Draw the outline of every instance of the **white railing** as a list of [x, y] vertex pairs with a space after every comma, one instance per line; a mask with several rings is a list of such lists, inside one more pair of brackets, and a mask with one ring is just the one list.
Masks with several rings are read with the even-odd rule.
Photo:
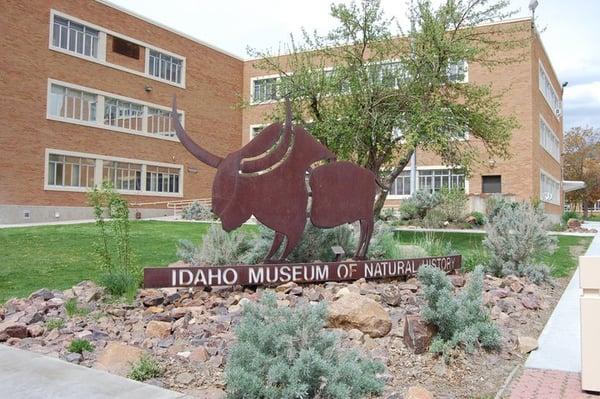
[[129, 206], [133, 208], [153, 207], [157, 207], [161, 208], [164, 207], [168, 209], [173, 209], [173, 216], [176, 217], [184, 209], [190, 205], [194, 202], [199, 202], [211, 208], [211, 200], [206, 198], [201, 199], [178, 200], [170, 201], [160, 201], [150, 202], [130, 203]]

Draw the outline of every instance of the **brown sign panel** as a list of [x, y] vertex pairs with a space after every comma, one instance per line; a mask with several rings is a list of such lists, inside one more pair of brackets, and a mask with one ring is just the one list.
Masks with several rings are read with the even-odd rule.
[[278, 284], [289, 282], [304, 283], [315, 283], [331, 281], [351, 281], [363, 278], [368, 279], [396, 277], [414, 275], [422, 265], [430, 265], [445, 271], [459, 270], [461, 266], [461, 255], [394, 260], [355, 260], [343, 262], [320, 263], [276, 264], [245, 265], [229, 266], [157, 268], [144, 268], [144, 288], [179, 287], [191, 287]]

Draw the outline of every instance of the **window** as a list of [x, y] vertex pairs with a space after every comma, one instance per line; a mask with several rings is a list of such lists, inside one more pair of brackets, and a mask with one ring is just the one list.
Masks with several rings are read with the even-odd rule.
[[[171, 112], [165, 110], [149, 107], [148, 106], [147, 128], [147, 132], [149, 133], [167, 137], [176, 137], [174, 126], [172, 126]], [[178, 118], [181, 122], [182, 114], [178, 114]]]
[[543, 118], [540, 115], [540, 145], [555, 159], [560, 162], [560, 141], [553, 131]]
[[[69, 83], [50, 80], [48, 99], [48, 109], [47, 115], [48, 119], [57, 119], [65, 122], [76, 121], [83, 121], [96, 127], [117, 131], [123, 131], [129, 133], [137, 133], [176, 140], [176, 136], [171, 117], [171, 112], [168, 108], [155, 104], [144, 103], [139, 100], [124, 98], [97, 90], [73, 85]], [[183, 125], [184, 117], [183, 112], [178, 112], [178, 117]]]
[[401, 172], [392, 185], [389, 194], [398, 196], [403, 195], [411, 195], [410, 189], [411, 191], [410, 182], [411, 180], [410, 171], [406, 171]]
[[250, 127], [250, 140], [251, 140], [257, 136], [264, 128], [266, 126], [262, 125], [254, 125]]
[[542, 171], [540, 173], [540, 199], [545, 202], [560, 205], [560, 183], [549, 175]]
[[50, 154], [48, 168], [48, 186], [71, 187], [94, 187], [95, 159], [61, 155]]
[[502, 193], [501, 186], [501, 175], [494, 175], [492, 176], [482, 176], [482, 193]]
[[541, 62], [540, 61], [539, 68], [539, 88], [543, 96], [556, 116], [560, 117], [562, 113], [562, 104], [554, 88], [548, 75]]
[[448, 66], [447, 73], [448, 79], [452, 82], [459, 83], [468, 82], [468, 66], [465, 60], [452, 63]]
[[278, 99], [277, 90], [278, 82], [278, 78], [272, 77], [274, 78], [255, 79], [253, 82], [253, 94], [252, 99], [254, 103], [259, 103], [271, 101], [274, 101]]
[[90, 122], [96, 121], [96, 117], [97, 95], [78, 90], [73, 89], [54, 84], [52, 84], [50, 90], [50, 95], [48, 108], [49, 114], [58, 117]]
[[[417, 170], [417, 184], [416, 189], [434, 192], [441, 190], [442, 188], [455, 189], [465, 189], [465, 173], [459, 170], [445, 169], [423, 169]], [[411, 177], [410, 170], [405, 170], [398, 176], [392, 185], [389, 194], [393, 196], [411, 195], [410, 188]]]
[[179, 182], [180, 170], [178, 169], [155, 166], [148, 166], [146, 169], [146, 190], [154, 192], [177, 193], [179, 192]]
[[103, 181], [107, 181], [111, 183], [116, 190], [139, 191], [142, 189], [141, 184], [142, 164], [137, 164], [104, 160], [103, 163]]
[[433, 169], [429, 170], [417, 170], [418, 178], [418, 189], [433, 192], [439, 191], [443, 188], [447, 188], [451, 189], [455, 188], [464, 189], [464, 173], [450, 169]]
[[149, 50], [149, 63], [148, 70], [149, 74], [158, 78], [180, 84], [182, 81], [182, 76], [183, 60], [160, 52], [153, 50]]
[[142, 131], [143, 129], [142, 121], [143, 117], [143, 107], [142, 105], [120, 100], [114, 98], [106, 97], [105, 99], [104, 114], [104, 124], [137, 131]]
[[96, 58], [98, 57], [98, 38], [99, 32], [86, 26], [76, 23], [64, 18], [54, 15], [53, 23], [52, 42], [54, 47], [61, 48], [78, 54]]
[[119, 54], [135, 59], [140, 59], [140, 46], [136, 44], [120, 38], [116, 37], [112, 37], [112, 51]]

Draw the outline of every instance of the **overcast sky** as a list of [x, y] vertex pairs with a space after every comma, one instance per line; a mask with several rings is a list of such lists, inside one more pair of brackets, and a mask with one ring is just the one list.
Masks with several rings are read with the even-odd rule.
[[[290, 33], [297, 35], [302, 27], [326, 33], [335, 23], [329, 15], [329, 0], [217, 0], [110, 0], [114, 3], [239, 56], [244, 58], [248, 56], [246, 50], [248, 46], [259, 49], [277, 49], [280, 43], [287, 42]], [[560, 80], [569, 82], [564, 93], [564, 131], [573, 126], [587, 126], [600, 127], [600, 0], [539, 0], [539, 5], [536, 11], [537, 26], [542, 32], [542, 40]], [[381, 0], [387, 17], [396, 17], [401, 23], [406, 21], [406, 2], [402, 0]], [[529, 0], [510, 0], [515, 9], [520, 9], [518, 16], [530, 15], [528, 8]]]

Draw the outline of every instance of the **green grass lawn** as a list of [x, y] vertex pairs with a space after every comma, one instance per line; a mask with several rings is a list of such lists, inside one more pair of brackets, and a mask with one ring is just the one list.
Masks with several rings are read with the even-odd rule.
[[[73, 225], [31, 227], [0, 229], [0, 304], [12, 297], [23, 297], [40, 288], [65, 289], [83, 280], [90, 279], [95, 281], [101, 274], [101, 270], [97, 267], [93, 246], [94, 241], [100, 238], [95, 224], [79, 224]], [[176, 253], [176, 244], [179, 239], [199, 241], [208, 228], [208, 224], [196, 223], [181, 223], [150, 221], [133, 221], [131, 225], [132, 244], [137, 258], [142, 266], [164, 266], [177, 260]], [[544, 261], [552, 267], [554, 276], [567, 276], [576, 265], [578, 255], [584, 252], [592, 238], [587, 237], [559, 236], [559, 248], [555, 254], [544, 256]], [[474, 233], [435, 233], [442, 239], [450, 241], [454, 249], [463, 254], [481, 247], [483, 235]], [[400, 232], [397, 238], [403, 242], [411, 242], [426, 233], [414, 232]], [[246, 226], [245, 229], [254, 230], [254, 226]]]
[[[564, 277], [569, 275], [577, 265], [578, 256], [584, 254], [592, 239], [591, 237], [564, 236], [558, 236], [558, 248], [554, 253], [541, 256], [540, 261], [550, 266], [552, 273], [556, 277]], [[451, 241], [453, 249], [464, 255], [470, 252], [482, 249], [482, 242], [485, 237], [485, 234], [475, 233], [459, 233], [445, 232], [434, 234], [439, 239]], [[402, 231], [397, 233], [397, 237], [401, 242], [409, 243], [420, 240], [428, 233], [407, 231]]]

